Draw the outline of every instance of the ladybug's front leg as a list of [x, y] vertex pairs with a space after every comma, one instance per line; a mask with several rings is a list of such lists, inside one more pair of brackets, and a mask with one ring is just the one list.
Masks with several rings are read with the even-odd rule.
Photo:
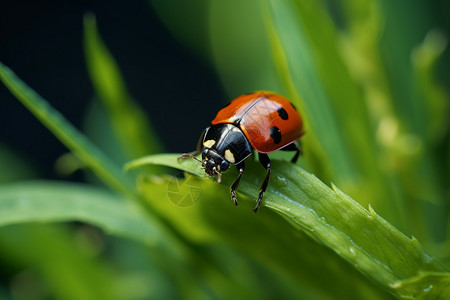
[[258, 198], [257, 203], [254, 209], [252, 210], [256, 213], [257, 212], [262, 202], [263, 194], [265, 192], [269, 182], [271, 170], [271, 163], [270, 159], [267, 154], [265, 154], [259, 153], [259, 160], [260, 162], [267, 171], [267, 174], [262, 185], [260, 189]]
[[242, 174], [243, 174], [245, 168], [245, 164], [243, 160], [242, 162], [236, 165], [236, 167], [239, 173], [239, 175], [230, 188], [231, 193], [231, 197], [237, 207], [238, 204], [237, 198], [236, 196], [236, 192], [235, 192], [240, 182]]

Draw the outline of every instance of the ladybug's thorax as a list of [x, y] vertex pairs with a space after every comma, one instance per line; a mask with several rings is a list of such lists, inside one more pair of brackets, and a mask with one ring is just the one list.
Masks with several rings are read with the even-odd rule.
[[209, 127], [206, 131], [203, 143], [204, 149], [204, 155], [203, 160], [214, 160], [216, 164], [216, 170], [218, 165], [220, 165], [222, 160], [226, 161], [230, 164], [238, 164], [250, 155], [252, 154], [252, 149], [249, 142], [240, 128], [232, 124], [220, 124]]

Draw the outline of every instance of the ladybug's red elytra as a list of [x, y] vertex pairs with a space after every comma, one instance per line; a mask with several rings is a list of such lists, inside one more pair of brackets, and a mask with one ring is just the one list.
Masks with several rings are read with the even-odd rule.
[[[192, 157], [202, 163], [206, 173], [211, 176], [218, 175], [218, 182], [220, 182], [222, 172], [227, 171], [231, 164], [235, 165], [239, 173], [238, 177], [230, 187], [231, 197], [235, 204], [238, 205], [236, 191], [245, 168], [245, 159], [251, 155], [254, 149], [259, 153], [259, 161], [268, 172], [259, 191], [257, 203], [253, 211], [256, 213], [262, 202], [263, 194], [268, 186], [271, 170], [271, 162], [267, 154], [279, 150], [296, 152], [291, 161], [295, 164], [300, 154], [300, 150], [294, 142], [304, 134], [302, 118], [289, 100], [280, 95], [264, 91], [258, 91], [243, 95], [235, 99], [227, 106], [218, 112], [211, 125], [204, 130], [200, 137], [196, 150], [192, 152], [183, 154], [179, 158]], [[202, 161], [195, 157], [198, 153], [202, 153]]]

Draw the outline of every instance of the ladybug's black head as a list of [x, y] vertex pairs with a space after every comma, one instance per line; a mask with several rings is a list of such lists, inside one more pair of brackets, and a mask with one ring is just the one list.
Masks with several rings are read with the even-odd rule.
[[219, 176], [218, 181], [219, 183], [221, 179], [221, 172], [227, 171], [230, 165], [229, 162], [215, 151], [210, 149], [204, 149], [203, 153], [202, 154], [202, 163], [206, 173], [210, 176], [214, 176], [216, 174], [220, 175]]

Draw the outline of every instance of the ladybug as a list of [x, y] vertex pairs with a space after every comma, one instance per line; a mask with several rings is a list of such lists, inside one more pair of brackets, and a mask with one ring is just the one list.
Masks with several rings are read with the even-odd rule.
[[[291, 161], [295, 164], [300, 154], [299, 148], [294, 142], [303, 135], [303, 121], [296, 109], [289, 100], [282, 96], [274, 93], [263, 91], [257, 91], [237, 97], [227, 106], [218, 112], [211, 125], [204, 130], [200, 137], [196, 151], [182, 154], [179, 159], [191, 157], [202, 163], [202, 167], [209, 176], [218, 175], [218, 183], [221, 179], [221, 173], [229, 169], [230, 164], [235, 165], [238, 171], [239, 175], [230, 188], [232, 201], [238, 206], [236, 192], [245, 168], [245, 161], [254, 151], [258, 152], [260, 164], [268, 171], [259, 192], [257, 203], [253, 211], [256, 212], [260, 206], [270, 178], [271, 168], [271, 162], [267, 154], [279, 150], [296, 152]], [[202, 160], [195, 158], [198, 153], [202, 153]]]

